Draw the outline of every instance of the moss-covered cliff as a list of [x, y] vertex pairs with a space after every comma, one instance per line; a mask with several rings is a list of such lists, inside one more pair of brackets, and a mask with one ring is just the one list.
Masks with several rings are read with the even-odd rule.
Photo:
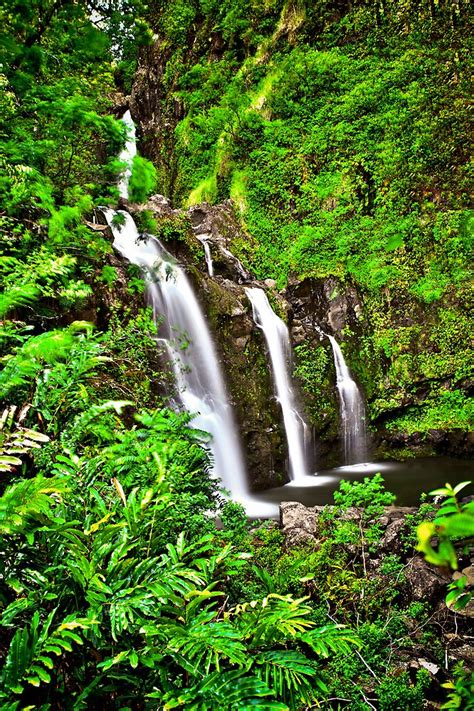
[[[349, 292], [357, 295], [358, 317], [341, 320], [339, 333], [347, 359], [367, 395], [369, 419], [385, 445], [433, 447], [465, 449], [471, 413], [468, 399], [471, 383], [468, 309], [472, 302], [468, 285], [469, 231], [467, 116], [468, 76], [467, 6], [462, 2], [406, 2], [390, 8], [385, 2], [314, 2], [273, 0], [252, 3], [229, 0], [223, 3], [174, 0], [155, 6], [148, 20], [156, 34], [154, 44], [142, 50], [131, 96], [132, 112], [139, 123], [140, 147], [158, 168], [159, 188], [178, 206], [231, 199], [243, 229], [232, 242], [232, 249], [258, 279], [273, 278], [280, 289], [304, 282], [322, 293], [333, 283], [328, 303]], [[299, 340], [297, 370], [313, 399], [309, 406], [315, 423], [334, 422], [336, 404], [329, 394], [332, 376], [328, 347], [303, 335]], [[455, 433], [439, 444], [439, 431]]]

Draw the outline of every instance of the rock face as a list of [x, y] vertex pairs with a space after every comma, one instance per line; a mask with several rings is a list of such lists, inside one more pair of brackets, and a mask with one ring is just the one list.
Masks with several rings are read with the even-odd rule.
[[[186, 267], [209, 319], [221, 357], [238, 420], [248, 463], [252, 488], [259, 489], [283, 483], [286, 479], [286, 446], [280, 410], [275, 400], [263, 333], [254, 325], [244, 285], [254, 285], [265, 289], [288, 324], [296, 356], [294, 364], [299, 381], [306, 420], [313, 430], [313, 442], [317, 443], [316, 466], [321, 469], [343, 464], [339, 444], [340, 428], [339, 403], [332, 350], [326, 334], [334, 334], [339, 341], [344, 341], [344, 352], [359, 386], [371, 377], [371, 363], [361, 356], [358, 345], [368, 332], [362, 297], [355, 288], [332, 277], [291, 282], [283, 293], [278, 292], [274, 281], [257, 282], [232, 252], [232, 244], [249, 242], [250, 237], [244, 233], [229, 200], [219, 205], [200, 204], [185, 210], [173, 209], [169, 200], [161, 195], [154, 195], [145, 206], [124, 206], [134, 212], [151, 211], [158, 224], [159, 237], [182, 264]], [[412, 452], [417, 456], [444, 455], [465, 456], [474, 451], [474, 437], [463, 431], [438, 431], [408, 435], [387, 429], [381, 416], [374, 424], [378, 430], [373, 436], [373, 451], [379, 458]], [[399, 405], [400, 414], [414, 403], [408, 400]], [[212, 278], [207, 272], [212, 259]]]
[[410, 589], [411, 596], [414, 600], [421, 601], [426, 601], [431, 603], [437, 600], [450, 581], [450, 575], [442, 572], [437, 568], [428, 564], [421, 556], [417, 556], [410, 561], [405, 570], [405, 577]]
[[320, 341], [324, 333], [330, 333], [340, 340], [343, 329], [349, 326], [353, 330], [360, 329], [360, 322], [363, 312], [363, 306], [361, 298], [353, 287], [342, 285], [335, 277], [322, 280], [308, 279], [298, 282], [291, 283], [286, 290], [285, 297], [292, 306], [290, 324], [295, 343], [311, 334]]
[[[315, 545], [319, 545], [321, 534], [320, 517], [323, 512], [331, 512], [336, 508], [332, 506], [321, 506], [307, 507], [297, 502], [282, 502], [280, 506], [280, 515], [282, 528], [285, 535], [288, 546], [298, 545], [304, 543], [311, 543]], [[383, 515], [378, 521], [382, 533], [379, 545], [380, 552], [400, 553], [402, 544], [401, 534], [406, 531], [406, 516], [415, 512], [417, 508], [411, 507], [386, 507]], [[357, 522], [361, 522], [362, 510], [355, 507], [348, 507], [340, 517], [340, 520]]]
[[433, 429], [429, 430], [425, 433], [419, 433], [407, 434], [399, 432], [391, 432], [384, 429], [382, 425], [377, 438], [377, 444], [381, 451], [391, 451], [396, 459], [397, 450], [409, 449], [415, 456], [429, 456], [434, 453], [438, 456], [472, 457], [474, 453], [474, 432], [469, 432], [459, 429], [454, 429], [449, 431]]

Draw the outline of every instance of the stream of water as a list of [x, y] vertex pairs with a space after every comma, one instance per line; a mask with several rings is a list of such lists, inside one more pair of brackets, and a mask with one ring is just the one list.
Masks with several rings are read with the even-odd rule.
[[[196, 297], [184, 272], [159, 241], [152, 237], [141, 238], [131, 215], [123, 211], [103, 210], [114, 237], [114, 247], [130, 262], [140, 267], [146, 281], [148, 295], [159, 329], [159, 335], [166, 347], [175, 377], [178, 393], [183, 409], [195, 415], [191, 423], [194, 428], [210, 433], [211, 437], [209, 445], [213, 462], [213, 474], [221, 479], [225, 487], [231, 491], [232, 498], [244, 503], [249, 497], [246, 475], [236, 425], [226, 391], [212, 338]], [[117, 225], [117, 214], [121, 219]]]
[[355, 464], [368, 461], [367, 436], [364, 400], [358, 386], [352, 377], [340, 347], [333, 336], [328, 335], [333, 350], [336, 373], [336, 383], [339, 394], [340, 405], [341, 435], [343, 447], [344, 464]]
[[137, 152], [136, 143], [136, 136], [135, 125], [128, 109], [123, 116], [122, 120], [127, 130], [127, 138], [125, 146], [119, 156], [119, 160], [124, 163], [125, 163], [126, 167], [118, 183], [119, 194], [123, 198], [128, 199], [128, 189], [129, 181], [131, 176], [133, 160]]
[[288, 447], [289, 465], [289, 473], [292, 481], [302, 481], [308, 476], [305, 449], [308, 429], [297, 405], [294, 389], [291, 382], [290, 373], [291, 345], [287, 326], [274, 312], [264, 291], [258, 288], [246, 288], [245, 290], [252, 305], [254, 320], [257, 326], [263, 330], [271, 362], [276, 396], [282, 411], [285, 431]]

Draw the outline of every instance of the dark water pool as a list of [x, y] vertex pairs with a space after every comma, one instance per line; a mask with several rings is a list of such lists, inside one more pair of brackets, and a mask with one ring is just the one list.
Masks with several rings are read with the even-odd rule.
[[[474, 480], [474, 466], [472, 461], [449, 458], [417, 458], [401, 462], [389, 462], [371, 463], [346, 466], [322, 471], [315, 475], [307, 477], [301, 484], [292, 483], [259, 493], [255, 498], [250, 515], [277, 518], [279, 503], [283, 501], [297, 501], [309, 506], [334, 503], [332, 493], [338, 488], [340, 480], [359, 481], [378, 472], [382, 474], [387, 489], [396, 495], [396, 505], [405, 506], [417, 505], [423, 492], [428, 492], [443, 485], [448, 482], [454, 485], [464, 480]], [[463, 491], [463, 495], [474, 494], [474, 486], [472, 485]], [[259, 502], [262, 506], [259, 514]]]

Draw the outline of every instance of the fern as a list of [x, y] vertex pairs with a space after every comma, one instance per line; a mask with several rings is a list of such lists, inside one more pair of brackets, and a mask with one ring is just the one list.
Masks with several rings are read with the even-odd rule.
[[338, 654], [351, 654], [354, 646], [360, 647], [361, 643], [356, 634], [343, 625], [332, 624], [305, 632], [299, 639], [312, 649], [315, 654], [324, 658], [329, 657], [331, 653]]
[[67, 617], [50, 635], [50, 629], [56, 610], [52, 610], [40, 630], [40, 613], [35, 611], [29, 627], [17, 630], [11, 642], [6, 658], [1, 677], [1, 682], [5, 690], [20, 695], [28, 684], [37, 687], [42, 683], [50, 683], [52, 679], [52, 673], [58, 665], [57, 660], [52, 657], [61, 657], [64, 653], [73, 651], [73, 644], [83, 644], [82, 637], [78, 634], [78, 630], [87, 630], [96, 625], [96, 620], [85, 618], [77, 618], [73, 615]]
[[228, 622], [221, 620], [215, 620], [216, 612], [212, 609], [207, 609], [198, 614], [187, 625], [171, 624], [166, 627], [166, 642], [168, 653], [177, 652], [188, 661], [190, 665], [208, 674], [213, 670], [219, 671], [228, 662], [244, 668], [247, 661], [246, 649], [240, 638], [239, 630]]
[[23, 427], [14, 421], [15, 414], [17, 410], [17, 406], [11, 406], [5, 409], [0, 417], [0, 472], [10, 472], [23, 463], [19, 455], [27, 454], [32, 449], [41, 447], [41, 443], [45, 443], [49, 441], [49, 437], [36, 431]]
[[190, 710], [207, 709], [219, 709], [223, 711], [249, 711], [255, 708], [259, 708], [266, 711], [288, 711], [288, 705], [272, 699], [273, 691], [259, 678], [249, 674], [242, 670], [232, 670], [224, 673], [216, 672], [210, 674], [197, 684], [178, 693], [174, 692], [163, 694], [159, 692], [153, 692], [147, 697], [162, 700], [164, 709], [186, 708]]
[[298, 637], [302, 633], [314, 626], [313, 622], [306, 617], [311, 613], [311, 608], [302, 602], [307, 598], [294, 599], [290, 596], [282, 596], [274, 594], [270, 594], [261, 600], [254, 601], [237, 606], [230, 614], [237, 616], [243, 635], [248, 640], [251, 647]]
[[10, 288], [2, 294], [0, 294], [0, 318], [4, 318], [7, 314], [15, 308], [29, 306], [39, 297], [39, 290], [35, 285], [29, 284], [23, 284], [25, 285]]
[[259, 652], [255, 659], [254, 671], [274, 692], [277, 697], [285, 700], [292, 709], [300, 706], [302, 701], [309, 706], [315, 701], [317, 692], [316, 686], [325, 691], [327, 690], [319, 677], [316, 669], [307, 657], [297, 650], [272, 650]]
[[3, 535], [17, 533], [23, 533], [31, 540], [30, 523], [35, 520], [40, 524], [43, 524], [52, 518], [52, 507], [57, 499], [63, 495], [68, 490], [67, 483], [62, 479], [57, 477], [46, 479], [40, 475], [32, 479], [20, 481], [8, 488], [0, 499], [0, 531]]

